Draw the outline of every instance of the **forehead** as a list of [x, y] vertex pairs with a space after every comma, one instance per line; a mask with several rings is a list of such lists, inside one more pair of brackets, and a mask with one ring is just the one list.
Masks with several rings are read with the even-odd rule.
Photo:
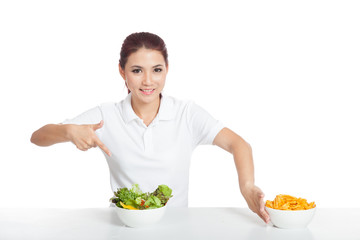
[[165, 65], [165, 61], [160, 51], [150, 49], [140, 48], [139, 50], [131, 54], [129, 57], [126, 65], [133, 66], [131, 65], [149, 66], [154, 66], [158, 64], [162, 64]]

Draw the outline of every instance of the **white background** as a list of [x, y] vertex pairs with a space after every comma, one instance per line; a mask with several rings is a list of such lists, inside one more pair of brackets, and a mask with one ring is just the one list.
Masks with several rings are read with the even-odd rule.
[[[180, 99], [192, 99], [251, 144], [254, 156], [256, 183], [271, 201], [279, 193], [290, 194], [316, 202], [319, 207], [358, 207], [360, 175], [358, 165], [360, 158], [360, 96], [358, 83], [360, 79], [360, 5], [358, 1], [221, 1], [1, 1], [0, 6], [0, 50], [1, 108], [0, 207], [107, 207], [109, 199], [113, 194], [110, 188], [108, 167], [102, 154], [97, 148], [81, 153], [72, 143], [60, 144], [45, 148], [30, 144], [31, 133], [47, 123], [60, 123], [102, 103], [122, 100], [127, 93], [117, 67], [121, 45], [126, 36], [134, 32], [147, 31], [157, 34], [165, 40], [168, 48], [170, 67], [165, 92]], [[200, 146], [194, 151], [190, 173], [189, 207], [223, 206], [245, 207], [246, 203], [240, 194], [233, 160], [230, 154], [215, 146]]]

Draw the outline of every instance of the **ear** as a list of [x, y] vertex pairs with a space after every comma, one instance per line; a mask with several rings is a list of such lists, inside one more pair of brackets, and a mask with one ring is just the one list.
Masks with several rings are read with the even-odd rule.
[[118, 66], [119, 68], [119, 72], [123, 79], [126, 81], [125, 72], [121, 67], [119, 62]]

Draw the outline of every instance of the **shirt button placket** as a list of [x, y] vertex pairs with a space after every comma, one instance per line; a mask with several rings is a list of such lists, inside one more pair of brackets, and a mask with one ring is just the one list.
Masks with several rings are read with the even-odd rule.
[[152, 129], [153, 128], [149, 127], [145, 130], [143, 138], [144, 144], [144, 151], [148, 153], [151, 151], [152, 134]]

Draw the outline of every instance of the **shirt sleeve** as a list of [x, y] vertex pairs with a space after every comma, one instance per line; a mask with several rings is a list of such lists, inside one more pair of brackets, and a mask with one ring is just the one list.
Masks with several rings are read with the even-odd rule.
[[188, 106], [187, 113], [187, 117], [189, 129], [193, 137], [195, 145], [208, 145], [212, 144], [216, 136], [224, 127], [223, 123], [213, 118], [208, 112], [198, 105], [191, 101]]
[[90, 109], [75, 117], [71, 119], [66, 119], [61, 123], [64, 124], [76, 124], [80, 125], [85, 124], [95, 124], [100, 122], [103, 118], [102, 113], [100, 107], [96, 107], [91, 109]]

